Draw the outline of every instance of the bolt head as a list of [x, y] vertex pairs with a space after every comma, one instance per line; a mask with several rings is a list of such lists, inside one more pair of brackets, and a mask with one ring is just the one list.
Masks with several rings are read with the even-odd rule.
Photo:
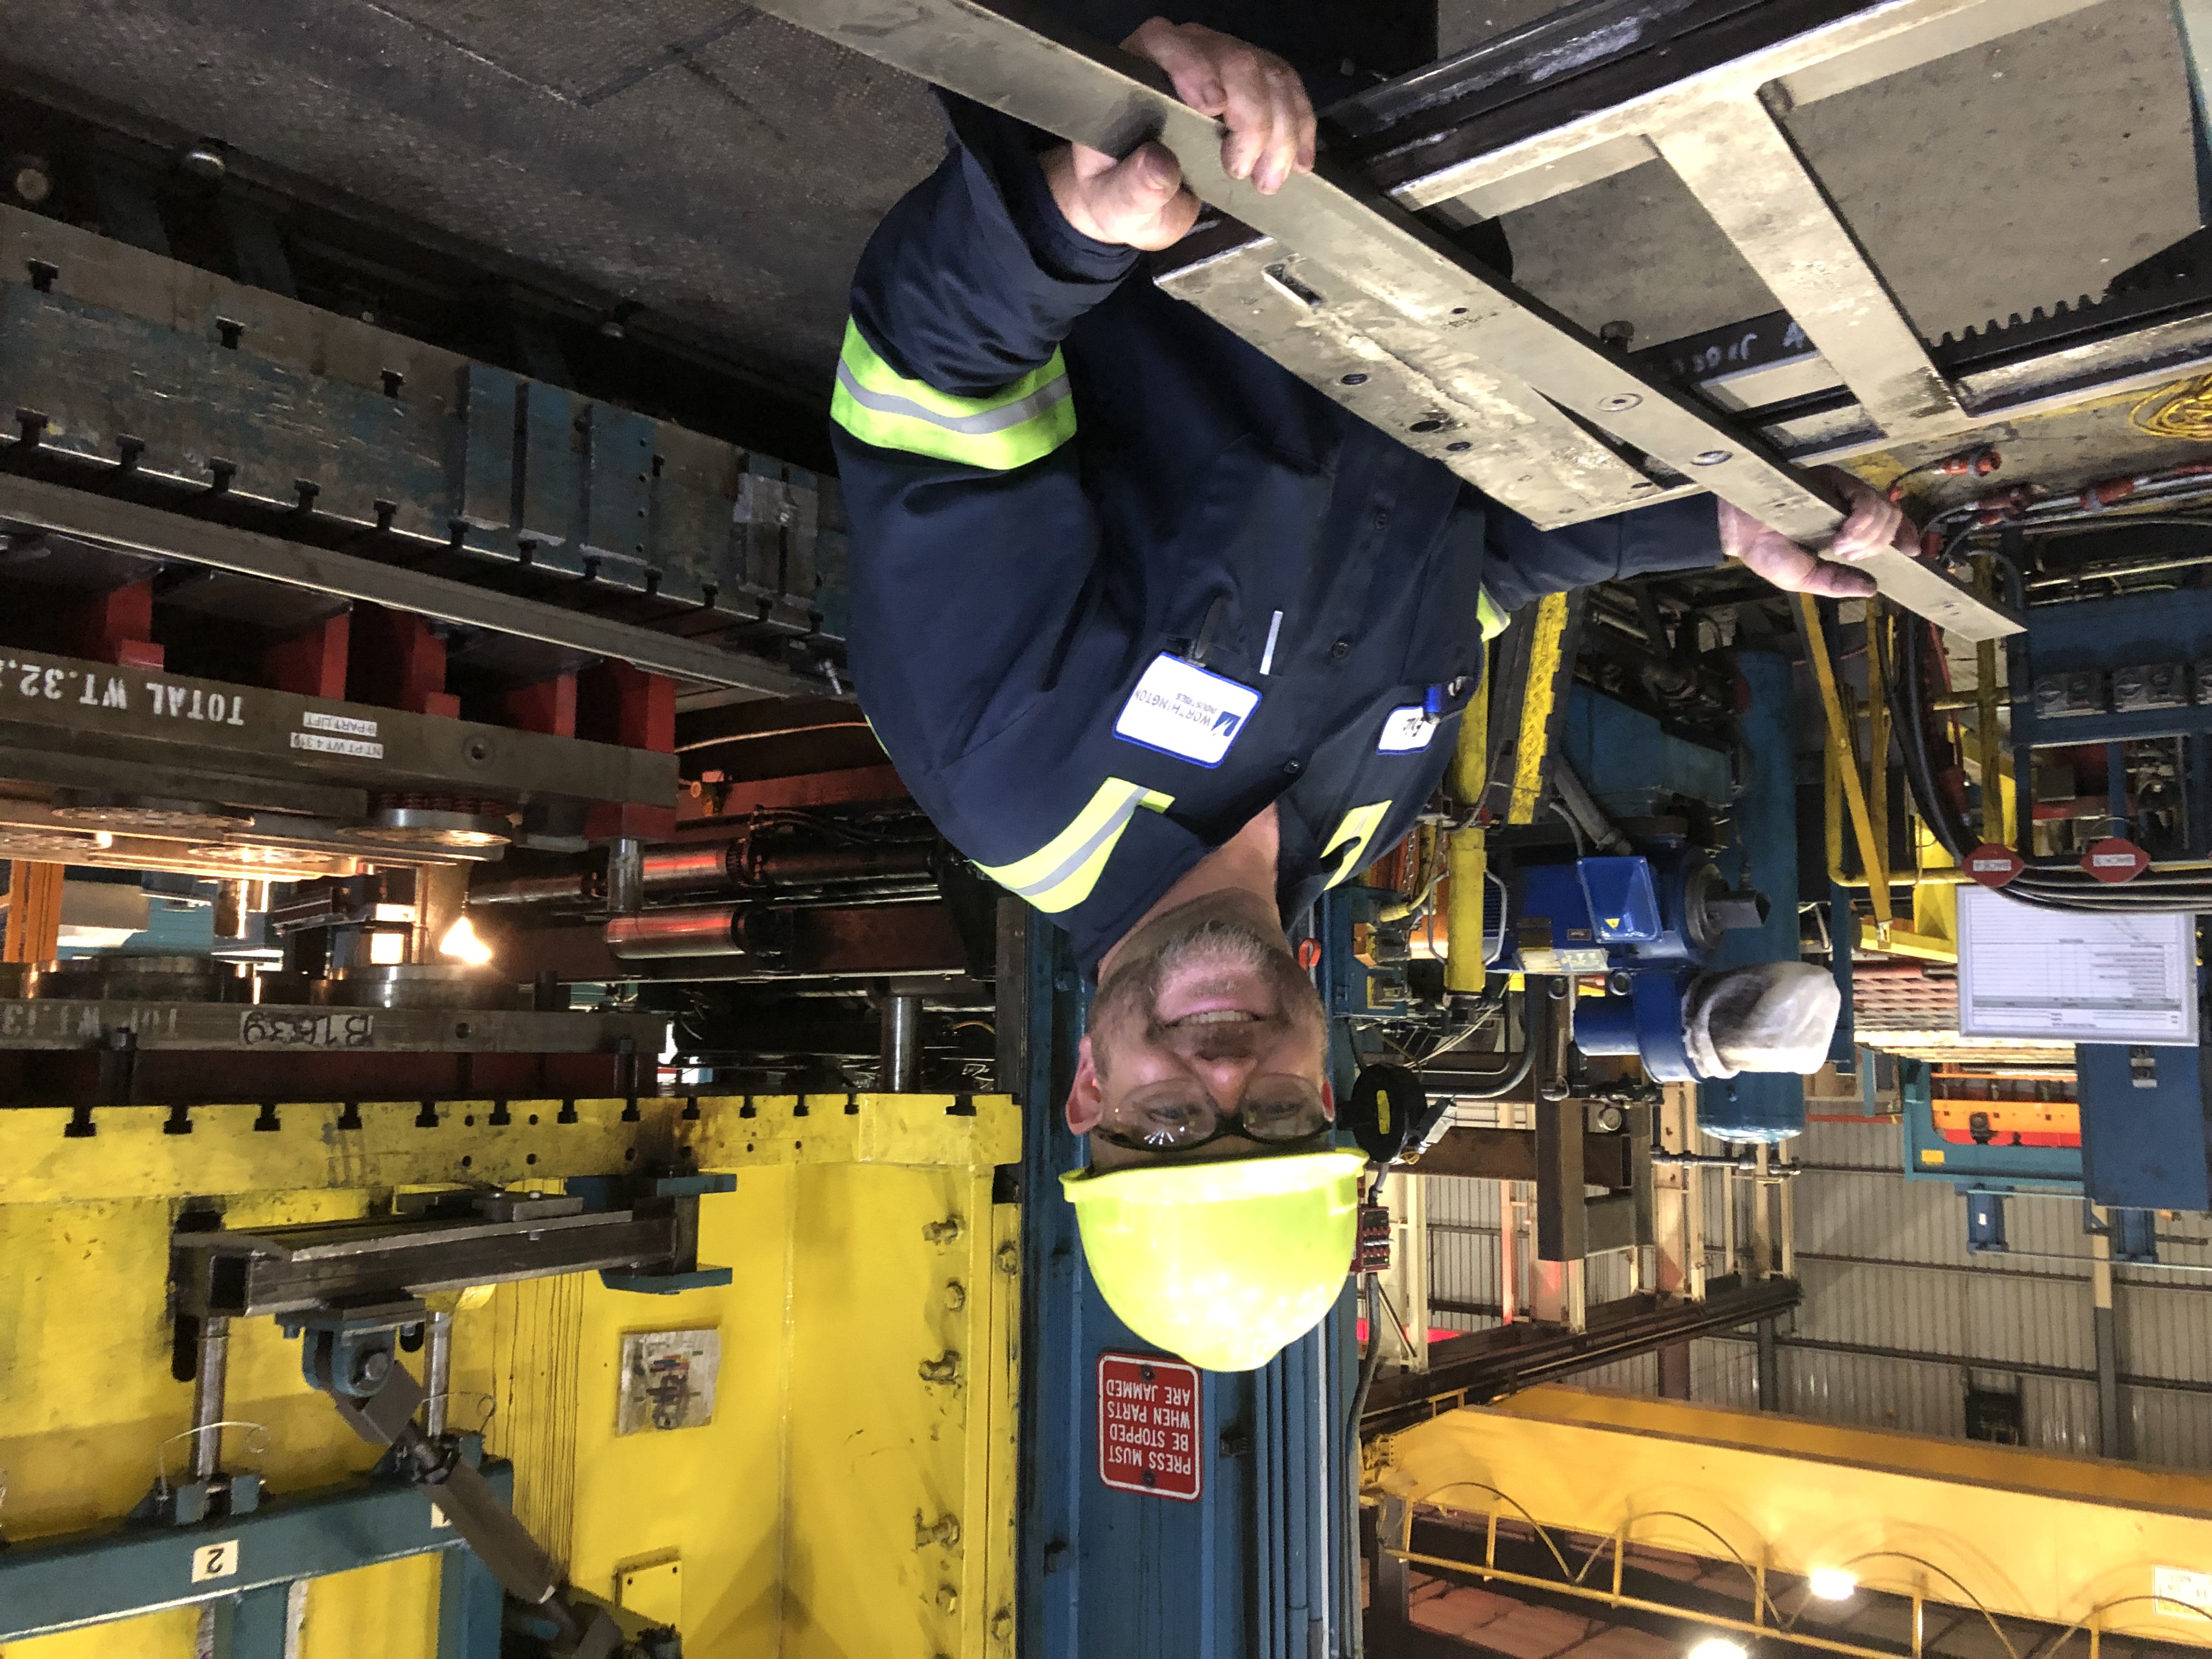
[[1701, 466], [1713, 466], [1724, 464], [1733, 459], [1733, 452], [1723, 449], [1715, 449], [1701, 453], [1693, 458], [1693, 464]]
[[376, 1348], [356, 1353], [351, 1369], [350, 1382], [358, 1392], [370, 1393], [380, 1389], [390, 1376], [393, 1359], [388, 1349]]

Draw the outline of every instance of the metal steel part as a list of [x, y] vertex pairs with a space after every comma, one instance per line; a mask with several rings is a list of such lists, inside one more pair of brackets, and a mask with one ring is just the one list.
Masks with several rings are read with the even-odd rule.
[[804, 684], [716, 647], [461, 581], [176, 514], [45, 480], [0, 473], [0, 519], [13, 526], [62, 533], [101, 544], [227, 570], [451, 622], [565, 647], [700, 684], [785, 692]]
[[[578, 648], [665, 672], [776, 693], [826, 689], [801, 671], [823, 659], [823, 623], [842, 617], [843, 516], [834, 483], [775, 458], [471, 359], [352, 313], [297, 299], [275, 227], [231, 185], [210, 214], [234, 246], [264, 249], [231, 276], [169, 258], [152, 201], [101, 165], [104, 234], [13, 205], [0, 205], [0, 301], [11, 343], [4, 395], [31, 420], [11, 466], [141, 498], [179, 503], [177, 520], [200, 515], [189, 499], [216, 484], [217, 518], [252, 526], [310, 554], [358, 543], [377, 556], [330, 566], [426, 593], [483, 584], [482, 602], [571, 613], [548, 628], [594, 631]], [[533, 366], [567, 378], [558, 353], [531, 353]]]
[[620, 836], [609, 848], [605, 884], [610, 910], [618, 917], [629, 916], [641, 908], [645, 892], [642, 842], [635, 836]]
[[606, 947], [621, 961], [641, 961], [661, 958], [745, 955], [746, 948], [736, 936], [746, 907], [735, 903], [705, 907], [658, 909], [611, 917], [605, 928]]
[[40, 1000], [92, 1001], [166, 1001], [202, 1003], [241, 1003], [250, 1000], [251, 983], [234, 974], [229, 965], [208, 957], [112, 955], [65, 959], [28, 965], [22, 973], [21, 995]]
[[612, 1051], [620, 1038], [629, 1037], [643, 1051], [659, 1052], [667, 1024], [657, 1016], [593, 1012], [550, 1013], [519, 1008], [470, 1011], [459, 1019], [450, 1008], [403, 1007], [351, 1009], [302, 1004], [236, 1005], [153, 1001], [25, 1000], [0, 999], [0, 1049], [90, 1050], [115, 1031], [130, 1033], [140, 1051], [236, 1051], [284, 1054], [410, 1053], [585, 1054]]
[[191, 1464], [193, 1480], [210, 1481], [222, 1472], [222, 1422], [224, 1417], [229, 1346], [229, 1320], [219, 1315], [202, 1318], [194, 1381]]
[[447, 1010], [512, 1010], [518, 998], [514, 984], [490, 969], [440, 963], [416, 963], [396, 964], [372, 964], [347, 968], [325, 982], [329, 1006], [350, 1008]]
[[[1665, 380], [1644, 377], [1622, 357], [1482, 266], [1375, 188], [1389, 172], [1370, 161], [1366, 178], [1328, 160], [1268, 197], [1222, 169], [1218, 125], [1179, 102], [1152, 65], [1076, 37], [1037, 8], [1012, 0], [778, 0], [767, 9], [830, 39], [1075, 141], [1118, 155], [1153, 138], [1174, 152], [1192, 189], [1246, 227], [1218, 226], [1163, 263], [1163, 282], [1324, 390], [1414, 441], [1433, 439], [1446, 465], [1542, 526], [1563, 525], [1657, 499], [1686, 479], [1798, 540], [1821, 545], [1841, 523], [1841, 505], [1826, 486], [1799, 472], [1754, 429], [1725, 421]], [[1603, 137], [1561, 146], [1565, 156], [1604, 143], [1613, 172], [1660, 149], [1670, 156], [1768, 281], [1808, 307], [1806, 331], [1837, 343], [1840, 371], [1869, 378], [1868, 406], [1902, 440], [1966, 424], [1952, 392], [1775, 120], [1790, 96], [1820, 95], [1875, 73], [1957, 48], [1958, 27], [1911, 36], [1914, 26], [1972, 15], [1986, 35], [2072, 8], [2041, 3], [2017, 22], [2000, 23], [1990, 0], [1922, 0], [1881, 6], [1785, 43], [1785, 48], [1639, 106], [1582, 117], [1581, 128], [1610, 121]], [[2018, 619], [1905, 553], [1883, 553], [1863, 565], [1899, 603], [1971, 638], [2017, 632]], [[1408, 207], [1431, 204], [1474, 188], [1474, 179], [1437, 184], [1440, 142], [1425, 133], [1419, 146], [1431, 176], [1397, 192]], [[1632, 453], [1665, 464], [1664, 477], [1638, 472]], [[1370, 408], [1378, 367], [1391, 396], [1384, 408]], [[1544, 195], [1581, 181], [1557, 168]]]
[[550, 906], [589, 907], [603, 901], [605, 884], [597, 872], [580, 872], [559, 875], [503, 878], [471, 884], [466, 900], [470, 907]]
[[425, 1396], [422, 1422], [426, 1434], [434, 1438], [445, 1434], [449, 1414], [453, 1316], [450, 1311], [434, 1309], [429, 1315], [426, 1341]]
[[933, 870], [933, 847], [924, 842], [854, 848], [820, 848], [747, 836], [724, 842], [700, 842], [655, 848], [643, 856], [644, 890], [656, 896], [723, 891], [739, 887], [807, 888], [899, 880], [925, 882]]
[[[252, 828], [234, 833], [245, 846], [301, 840], [338, 851], [375, 849], [374, 842], [343, 842], [338, 825], [283, 822], [283, 811], [319, 814], [358, 824], [369, 816], [368, 793], [585, 801], [665, 807], [677, 795], [676, 758], [647, 750], [210, 680], [38, 653], [16, 652], [0, 658], [0, 732], [7, 744], [0, 775], [57, 791], [126, 779], [163, 795], [195, 788], [254, 807]], [[199, 851], [210, 838], [195, 830], [178, 847]], [[52, 808], [40, 805], [35, 814], [50, 822]]]
[[477, 1217], [387, 1218], [245, 1231], [177, 1235], [179, 1307], [196, 1316], [246, 1317], [308, 1312], [329, 1303], [358, 1304], [572, 1272], [621, 1270], [645, 1273], [687, 1267], [685, 1228], [674, 1214], [622, 1210], [500, 1221]]
[[884, 998], [882, 1017], [882, 1046], [879, 1087], [889, 1092], [911, 1092], [918, 1087], [920, 1074], [920, 1022], [923, 1002], [920, 995], [896, 992]]

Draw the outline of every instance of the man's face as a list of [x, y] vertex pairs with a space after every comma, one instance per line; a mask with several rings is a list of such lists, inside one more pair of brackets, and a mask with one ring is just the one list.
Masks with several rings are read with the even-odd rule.
[[1333, 1097], [1325, 1079], [1326, 1024], [1319, 996], [1271, 915], [1263, 920], [1225, 896], [1208, 896], [1154, 919], [1117, 952], [1103, 977], [1066, 1110], [1070, 1129], [1091, 1135], [1092, 1169], [1115, 1170], [1173, 1157], [1172, 1145], [1234, 1116], [1230, 1133], [1184, 1157], [1233, 1158], [1274, 1149], [1294, 1132], [1310, 1135], [1333, 1115]]

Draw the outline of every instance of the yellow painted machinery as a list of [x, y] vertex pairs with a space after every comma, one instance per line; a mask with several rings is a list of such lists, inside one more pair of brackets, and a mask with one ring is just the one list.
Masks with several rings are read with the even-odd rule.
[[[431, 1368], [425, 1412], [502, 1494], [581, 1607], [606, 1604], [641, 1653], [656, 1626], [680, 1628], [688, 1653], [1012, 1655], [1018, 1209], [992, 1200], [994, 1168], [1019, 1156], [1018, 1115], [1003, 1096], [844, 1096], [449, 1102], [428, 1115], [416, 1103], [278, 1107], [273, 1131], [257, 1106], [207, 1108], [178, 1136], [158, 1106], [102, 1111], [96, 1137], [66, 1137], [67, 1110], [0, 1112], [0, 1467], [9, 1470], [0, 1574], [0, 1649], [12, 1659], [185, 1659], [200, 1642], [235, 1655], [489, 1656], [500, 1651], [501, 1597], [430, 1488], [402, 1480], [302, 1375], [301, 1346], [281, 1325], [347, 1306], [371, 1242], [441, 1226], [436, 1260], [397, 1261], [390, 1274], [433, 1285], [392, 1361]], [[651, 1221], [646, 1199], [574, 1200], [641, 1170], [732, 1176], [732, 1190], [692, 1199], [696, 1239]], [[222, 1344], [177, 1311], [210, 1291], [290, 1304], [289, 1314], [231, 1319]], [[620, 1270], [539, 1273], [565, 1228], [630, 1239], [563, 1248], [645, 1255]], [[642, 1295], [672, 1251], [727, 1267], [726, 1282]], [[482, 1273], [477, 1288], [445, 1286], [456, 1271]]]

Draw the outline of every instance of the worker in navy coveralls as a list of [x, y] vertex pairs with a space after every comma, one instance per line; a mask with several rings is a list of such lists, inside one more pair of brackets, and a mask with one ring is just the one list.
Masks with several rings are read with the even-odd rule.
[[[1401, 838], [1440, 783], [1490, 635], [1528, 601], [1595, 581], [1741, 561], [1779, 587], [1842, 596], [1874, 588], [1848, 562], [1910, 534], [1895, 507], [1850, 480], [1851, 516], [1823, 560], [1705, 495], [1547, 533], [1347, 411], [1146, 278], [1141, 252], [1176, 243], [1199, 212], [1170, 154], [1152, 143], [1117, 161], [948, 96], [952, 147], [941, 167], [890, 210], [860, 263], [834, 395], [834, 434], [853, 526], [850, 660], [860, 703], [914, 797], [957, 849], [1066, 929], [1098, 989], [1065, 1115], [1090, 1144], [1090, 1169], [1068, 1176], [1092, 1273], [1115, 1312], [1141, 1336], [1216, 1370], [1255, 1366], [1317, 1322], [1340, 1289], [1349, 1254], [1356, 1155], [1329, 1152], [1323, 1012], [1285, 939], [1285, 922]], [[1312, 164], [1316, 121], [1301, 75], [1283, 59], [1206, 27], [1152, 19], [1125, 44], [1165, 70], [1183, 101], [1221, 119], [1226, 170], [1269, 192]]]

